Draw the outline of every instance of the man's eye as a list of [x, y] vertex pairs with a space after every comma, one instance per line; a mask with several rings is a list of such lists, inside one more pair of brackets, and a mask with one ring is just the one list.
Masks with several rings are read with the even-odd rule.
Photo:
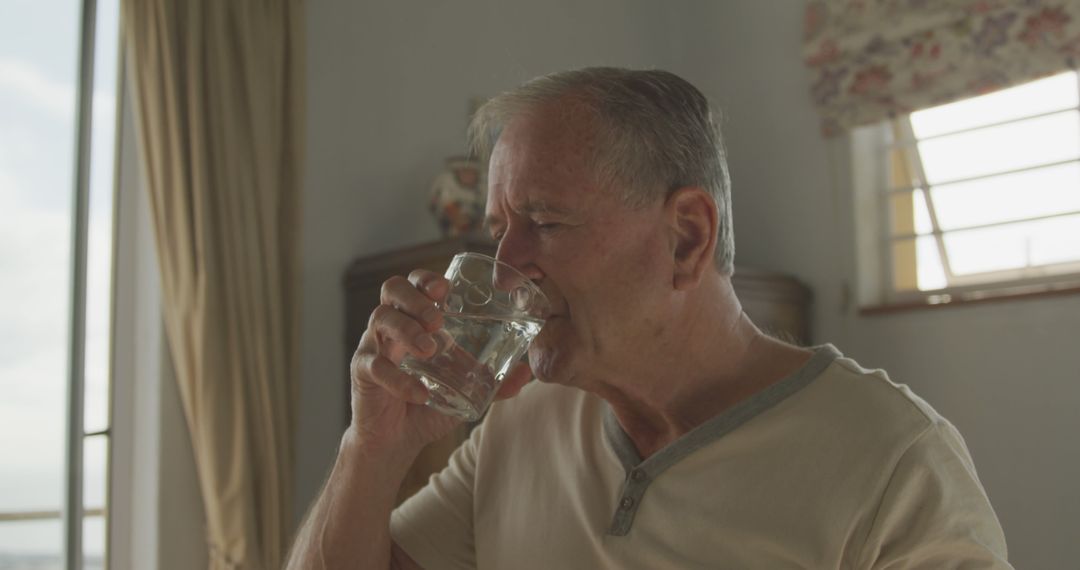
[[535, 225], [538, 229], [543, 230], [551, 230], [556, 228], [562, 225], [556, 222], [549, 222], [543, 223], [537, 222]]

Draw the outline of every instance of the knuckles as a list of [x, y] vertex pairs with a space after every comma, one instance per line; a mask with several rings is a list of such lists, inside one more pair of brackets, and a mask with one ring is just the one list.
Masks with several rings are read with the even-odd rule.
[[445, 278], [441, 275], [428, 270], [418, 269], [411, 272], [408, 279], [410, 283], [414, 284], [415, 288], [434, 300], [439, 300], [429, 291], [441, 281], [446, 282]]
[[370, 330], [364, 333], [359, 344], [350, 361], [350, 374], [351, 378], [354, 382], [359, 380], [363, 376], [369, 376], [371, 366], [370, 366], [372, 355], [367, 347]]
[[368, 325], [368, 330], [373, 331], [377, 330], [380, 322], [385, 321], [388, 317], [388, 313], [395, 311], [396, 310], [387, 305], [378, 305], [372, 312], [369, 318]]
[[[361, 382], [377, 382], [381, 344], [381, 335], [388, 334], [392, 337], [410, 334], [414, 336], [424, 331], [425, 327], [416, 322], [416, 331], [395, 331], [402, 326], [410, 327], [402, 320], [395, 317], [403, 313], [400, 307], [418, 292], [425, 295], [427, 287], [443, 277], [427, 270], [418, 269], [411, 272], [408, 277], [394, 276], [384, 281], [380, 289], [380, 303], [369, 315], [367, 327], [350, 361], [350, 372], [351, 380], [354, 385]], [[419, 299], [411, 299], [414, 303]]]
[[394, 276], [383, 282], [380, 291], [380, 296], [382, 304], [392, 304], [392, 301], [397, 294], [396, 291], [401, 291], [403, 287], [412, 287], [409, 281], [405, 278], [401, 276]]
[[437, 277], [437, 274], [427, 270], [421, 269], [411, 271], [408, 277], [408, 281], [414, 284], [419, 289], [423, 290], [433, 279]]

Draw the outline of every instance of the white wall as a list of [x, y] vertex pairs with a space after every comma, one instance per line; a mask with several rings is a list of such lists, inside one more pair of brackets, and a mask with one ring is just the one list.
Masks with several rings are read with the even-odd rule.
[[693, 10], [678, 11], [671, 33], [680, 40], [673, 48], [673, 69], [695, 82], [724, 106], [733, 182], [737, 263], [792, 272], [811, 285], [815, 293], [814, 340], [833, 342], [864, 365], [885, 368], [894, 380], [908, 384], [961, 429], [1005, 530], [1013, 563], [1018, 568], [1072, 568], [1080, 555], [1080, 450], [1075, 441], [1080, 428], [1080, 296], [1010, 302], [861, 318], [844, 302], [844, 284], [854, 284], [854, 239], [847, 140], [824, 142], [818, 134], [818, 123], [807, 93], [809, 78], [800, 60], [802, 2], [727, 1], [722, 3], [696, 3]]
[[886, 368], [895, 380], [909, 384], [964, 432], [981, 476], [1005, 528], [1013, 561], [1018, 568], [1061, 568], [1080, 557], [1080, 490], [1080, 454], [1071, 439], [1079, 432], [1080, 364], [1080, 296], [861, 318], [844, 301], [845, 284], [853, 283], [853, 230], [845, 141], [823, 142], [807, 93], [809, 79], [800, 58], [802, 1], [728, 0], [724, 2], [570, 1], [472, 0], [455, 4], [407, 1], [382, 5], [340, 0], [309, 4], [308, 153], [304, 230], [303, 377], [298, 434], [297, 509], [309, 504], [333, 458], [343, 421], [344, 365], [341, 277], [348, 262], [357, 256], [438, 237], [424, 209], [427, 187], [443, 158], [460, 150], [468, 98], [492, 93], [540, 73], [590, 64], [666, 67], [689, 78], [723, 107], [732, 170], [738, 264], [793, 272], [815, 289], [814, 338], [832, 342], [864, 364]]
[[658, 4], [644, 0], [576, 2], [572, 0], [530, 1], [471, 0], [458, 2], [357, 2], [349, 0], [308, 3], [308, 134], [303, 247], [304, 286], [301, 359], [302, 381], [298, 432], [296, 487], [297, 517], [305, 509], [321, 484], [335, 454], [344, 423], [342, 398], [347, 385], [341, 278], [348, 262], [358, 256], [439, 238], [438, 230], [426, 210], [427, 190], [445, 157], [462, 152], [469, 99], [478, 96], [489, 96], [539, 74], [584, 65], [658, 66], [664, 37], [652, 27], [665, 18]]

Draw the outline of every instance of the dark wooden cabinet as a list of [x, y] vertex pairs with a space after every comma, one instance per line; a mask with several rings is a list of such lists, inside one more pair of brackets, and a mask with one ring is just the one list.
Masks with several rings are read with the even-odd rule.
[[[455, 253], [473, 251], [494, 255], [495, 243], [482, 238], [455, 238], [357, 259], [348, 268], [344, 277], [346, 300], [346, 325], [345, 336], [346, 354], [351, 357], [367, 325], [369, 316], [380, 300], [380, 289], [383, 282], [394, 275], [407, 276], [413, 269], [426, 269], [442, 274]], [[764, 331], [796, 344], [809, 344], [809, 317], [810, 291], [802, 284], [789, 276], [745, 268], [737, 268], [732, 283], [747, 315]], [[426, 484], [429, 475], [443, 467], [450, 454], [468, 433], [468, 426], [464, 426], [439, 442], [432, 443], [421, 453], [399, 492], [399, 502]], [[346, 418], [351, 412], [348, 408], [349, 393], [345, 390]]]

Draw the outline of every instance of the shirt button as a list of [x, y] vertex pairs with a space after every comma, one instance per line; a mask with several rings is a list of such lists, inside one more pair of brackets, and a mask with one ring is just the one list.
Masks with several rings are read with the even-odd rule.
[[641, 481], [645, 479], [647, 474], [640, 470], [636, 470], [631, 473], [631, 479], [634, 481]]
[[620, 503], [620, 510], [627, 510], [632, 507], [634, 503], [634, 499], [631, 497], [624, 497]]

